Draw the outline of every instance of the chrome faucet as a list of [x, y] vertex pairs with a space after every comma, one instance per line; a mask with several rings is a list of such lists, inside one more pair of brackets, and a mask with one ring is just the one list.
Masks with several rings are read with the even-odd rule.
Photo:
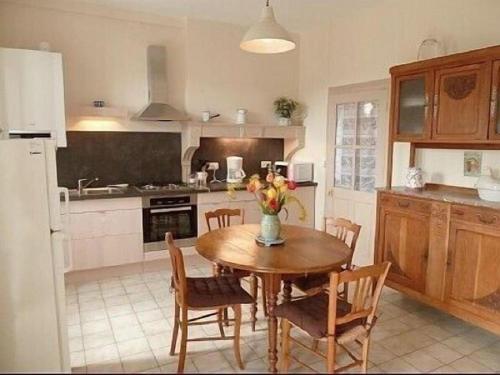
[[[98, 177], [95, 178], [91, 180], [87, 179], [79, 179], [78, 182], [78, 194], [82, 194], [84, 189], [91, 185], [93, 183], [100, 180], [99, 179]], [[85, 181], [90, 181], [88, 182], [84, 185], [83, 184], [84, 180]]]

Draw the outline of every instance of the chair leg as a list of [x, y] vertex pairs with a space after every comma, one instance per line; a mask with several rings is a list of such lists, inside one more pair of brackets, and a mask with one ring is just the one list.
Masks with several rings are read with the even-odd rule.
[[179, 357], [177, 373], [183, 373], [184, 371], [185, 362], [187, 345], [188, 331], [188, 313], [187, 309], [183, 308], [182, 310], [181, 331], [181, 342], [180, 353]]
[[267, 302], [266, 287], [264, 278], [263, 277], [261, 278], [262, 282], [262, 286], [261, 290], [262, 296], [262, 300], [264, 316], [268, 318]]
[[218, 324], [221, 336], [223, 339], [225, 336], [225, 334], [223, 326], [223, 309], [219, 309], [217, 313]]
[[254, 300], [254, 301], [251, 306], [251, 323], [252, 331], [255, 332], [256, 326], [257, 316], [258, 306], [257, 308], [258, 288], [258, 280], [254, 273], [250, 277], [250, 294]]
[[225, 326], [229, 326], [229, 320], [228, 309], [226, 308], [224, 309], [223, 310], [223, 316], [224, 324]]
[[281, 350], [282, 352], [281, 357], [281, 361], [280, 372], [287, 373], [288, 371], [290, 360], [290, 334], [291, 326], [288, 320], [283, 318], [281, 321], [281, 328], [282, 332], [281, 339]]
[[235, 305], [233, 306], [232, 306], [234, 313], [235, 317], [234, 334], [234, 352], [237, 364], [242, 370], [244, 369], [244, 365], [241, 358], [240, 347], [240, 341], [241, 319], [241, 305]]
[[335, 373], [335, 365], [336, 349], [336, 345], [335, 338], [331, 336], [330, 335], [327, 339], [327, 373], [331, 374]]
[[362, 366], [361, 364], [362, 373], [366, 373], [367, 371], [367, 367], [369, 351], [370, 343], [370, 337], [368, 337], [363, 341], [362, 354]]
[[171, 343], [170, 354], [172, 357], [175, 353], [175, 350], [178, 336], [179, 324], [179, 318], [180, 308], [176, 300], [175, 302], [175, 306], [174, 325], [172, 335], [172, 339]]

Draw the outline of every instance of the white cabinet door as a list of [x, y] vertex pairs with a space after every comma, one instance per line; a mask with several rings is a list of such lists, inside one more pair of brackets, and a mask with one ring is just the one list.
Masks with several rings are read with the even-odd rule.
[[18, 49], [0, 49], [0, 126], [4, 131], [40, 133], [51, 133], [59, 147], [66, 147], [63, 78], [62, 65], [62, 55], [55, 53]]

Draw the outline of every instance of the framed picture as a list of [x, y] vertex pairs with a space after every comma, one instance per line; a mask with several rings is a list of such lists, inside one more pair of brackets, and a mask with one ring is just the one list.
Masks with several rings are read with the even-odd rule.
[[464, 151], [464, 176], [478, 177], [481, 175], [482, 165], [482, 152]]

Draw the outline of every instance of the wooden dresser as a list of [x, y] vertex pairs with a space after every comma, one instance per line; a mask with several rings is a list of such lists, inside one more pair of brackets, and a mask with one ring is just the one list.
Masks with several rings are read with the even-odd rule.
[[500, 335], [500, 203], [485, 202], [479, 199], [475, 190], [470, 189], [448, 188], [436, 185], [428, 185], [424, 191], [410, 191], [404, 188], [388, 188], [378, 190], [376, 247], [375, 252], [375, 262], [391, 261], [392, 265], [388, 276], [387, 285], [421, 301], [496, 333]]

